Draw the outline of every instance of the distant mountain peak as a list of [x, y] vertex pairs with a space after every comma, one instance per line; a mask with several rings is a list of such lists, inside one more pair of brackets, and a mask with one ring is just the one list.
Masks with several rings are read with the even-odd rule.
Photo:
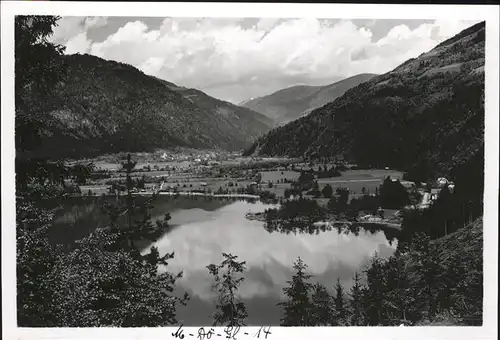
[[336, 98], [352, 87], [357, 85], [372, 78], [376, 74], [368, 74], [366, 73], [346, 78], [328, 85], [296, 85], [282, 89], [268, 95], [256, 98], [250, 99], [240, 104], [255, 111], [260, 112], [282, 124], [308, 114], [308, 113], [317, 108], [322, 106]]

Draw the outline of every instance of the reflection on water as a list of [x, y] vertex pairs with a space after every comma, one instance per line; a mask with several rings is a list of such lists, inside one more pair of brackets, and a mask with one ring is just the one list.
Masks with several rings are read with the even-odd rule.
[[248, 325], [278, 324], [282, 313], [276, 305], [282, 295], [282, 289], [293, 275], [292, 265], [298, 256], [302, 257], [315, 280], [332, 289], [338, 276], [346, 289], [350, 288], [352, 275], [367, 263], [376, 250], [381, 257], [388, 257], [395, 250], [395, 245], [390, 243], [382, 232], [374, 230], [369, 231], [357, 230], [357, 237], [354, 233], [340, 232], [336, 229], [326, 230], [320, 234], [296, 233], [298, 234], [269, 233], [263, 226], [263, 222], [247, 220], [244, 215], [248, 212], [261, 212], [270, 206], [259, 202], [252, 204], [240, 201], [211, 210], [200, 208], [177, 209], [171, 212], [171, 223], [178, 226], [155, 243], [161, 254], [174, 251], [176, 257], [170, 261], [168, 271], [183, 271], [185, 276], [177, 283], [192, 296], [187, 306], [178, 310], [178, 319], [186, 325], [210, 325], [214, 308], [211, 286], [212, 282], [206, 266], [213, 263], [218, 265], [222, 260], [222, 252], [238, 255], [240, 261], [246, 261], [247, 269], [244, 281], [239, 291], [247, 306], [249, 316]]
[[[396, 247], [387, 240], [385, 233], [374, 227], [369, 229], [352, 226], [339, 229], [324, 227], [310, 229], [311, 233], [282, 233], [277, 230], [267, 230], [262, 222], [245, 219], [246, 212], [258, 213], [274, 206], [258, 202], [250, 203], [235, 200], [161, 196], [152, 202], [151, 216], [153, 220], [163, 217], [168, 212], [171, 216], [170, 224], [177, 226], [155, 243], [161, 254], [174, 251], [176, 257], [169, 262], [168, 270], [174, 272], [183, 271], [185, 276], [178, 282], [180, 290], [188, 291], [191, 297], [186, 307], [178, 307], [178, 319], [186, 325], [211, 325], [215, 305], [211, 291], [212, 277], [208, 275], [207, 265], [221, 263], [223, 252], [237, 255], [239, 261], [246, 261], [245, 280], [239, 290], [248, 310], [248, 325], [278, 325], [282, 312], [276, 305], [282, 296], [282, 289], [293, 275], [292, 265], [299, 255], [303, 258], [315, 280], [322, 283], [332, 291], [338, 276], [347, 291], [350, 287], [354, 271], [362, 269], [376, 250], [383, 257], [390, 256]], [[109, 219], [101, 208], [104, 200], [109, 202], [115, 198], [86, 197], [82, 198], [72, 198], [60, 203], [64, 206], [56, 215], [53, 237], [56, 243], [70, 242], [85, 236], [97, 227], [104, 227], [109, 223]], [[388, 237], [393, 235], [386, 231]]]
[[[108, 204], [118, 204], [116, 198], [111, 196], [105, 196], [103, 197], [70, 197], [60, 201], [52, 201], [50, 208], [59, 207], [54, 220], [54, 227], [50, 231], [50, 237], [52, 242], [60, 244], [67, 244], [86, 236], [94, 230], [98, 228], [103, 228], [109, 226], [110, 222], [110, 218], [105, 206]], [[232, 202], [232, 200], [220, 199], [204, 199], [196, 197], [185, 197], [159, 196], [152, 202], [150, 212], [153, 224], [157, 219], [162, 219], [167, 212], [171, 213], [173, 220], [169, 222], [173, 225], [181, 225], [192, 220], [192, 218], [196, 218], [196, 211], [214, 211]], [[139, 197], [135, 197], [138, 206], [151, 198], [148, 197]], [[118, 224], [127, 222], [124, 214]], [[124, 201], [124, 196], [120, 198]]]

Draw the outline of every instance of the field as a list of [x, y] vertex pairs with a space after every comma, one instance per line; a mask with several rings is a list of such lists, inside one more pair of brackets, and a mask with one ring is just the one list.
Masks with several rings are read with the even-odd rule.
[[334, 190], [339, 187], [347, 187], [353, 197], [362, 195], [363, 186], [368, 194], [374, 194], [376, 189], [381, 185], [384, 179], [388, 176], [392, 178], [401, 180], [404, 173], [393, 170], [388, 170], [370, 169], [368, 170], [350, 170], [342, 173], [342, 176], [338, 177], [330, 178], [318, 179], [318, 183], [321, 191], [325, 185], [330, 184]]
[[[255, 164], [255, 159], [236, 157], [215, 162], [209, 162], [210, 166], [203, 166], [196, 160], [162, 160], [155, 156], [142, 155], [137, 160], [136, 170], [131, 176], [138, 178], [144, 175], [147, 179], [146, 189], [150, 189], [154, 186], [158, 187], [160, 183], [164, 181], [164, 189], [175, 188], [181, 191], [202, 190], [216, 191], [220, 188], [231, 191], [247, 186], [254, 181], [252, 170], [227, 174], [225, 178], [216, 176], [220, 167], [239, 164], [244, 165], [250, 163]], [[392, 170], [370, 169], [344, 171], [341, 176], [337, 177], [317, 179], [320, 191], [328, 184], [335, 190], [340, 187], [348, 188], [350, 192], [350, 198], [361, 196], [364, 188], [364, 193], [373, 194], [387, 176], [402, 180], [402, 172]], [[300, 172], [288, 170], [281, 166], [272, 170], [260, 169], [261, 179], [260, 190], [267, 190], [273, 193], [278, 197], [284, 197], [285, 189], [290, 188], [291, 184], [283, 181], [291, 182], [298, 179]], [[92, 160], [98, 169], [110, 170], [112, 179], [124, 179], [125, 173], [114, 172], [122, 167], [117, 156]], [[85, 195], [90, 189], [95, 196], [107, 192], [108, 185], [104, 184], [110, 179], [101, 179], [80, 187]], [[308, 170], [312, 168], [306, 163], [295, 163], [296, 169]], [[319, 199], [320, 204], [326, 204], [327, 200]], [[313, 169], [318, 170], [319, 165], [313, 165]], [[272, 188], [268, 187], [268, 182], [272, 182]], [[142, 169], [150, 166], [150, 171]], [[265, 158], [266, 162], [271, 160]]]
[[[375, 193], [376, 188], [380, 186], [385, 178], [389, 176], [392, 178], [402, 180], [402, 172], [391, 170], [368, 169], [366, 170], [350, 170], [343, 172], [341, 176], [337, 177], [317, 179], [320, 191], [328, 184], [331, 185], [334, 191], [339, 187], [347, 187], [351, 193], [351, 197], [362, 196], [362, 188], [365, 188], [366, 193]], [[273, 184], [273, 188], [268, 190], [275, 193], [279, 196], [283, 196], [285, 188], [290, 188], [290, 184], [286, 183], [281, 183], [275, 184], [283, 179], [296, 180], [299, 176], [299, 172], [291, 171], [261, 171], [262, 176], [263, 188], [270, 180]]]
[[295, 180], [299, 177], [300, 173], [299, 172], [291, 171], [264, 171], [260, 172], [262, 176], [261, 181], [264, 183], [268, 183], [268, 181], [271, 181], [272, 183], [276, 183], [276, 181], [281, 181], [282, 179]]

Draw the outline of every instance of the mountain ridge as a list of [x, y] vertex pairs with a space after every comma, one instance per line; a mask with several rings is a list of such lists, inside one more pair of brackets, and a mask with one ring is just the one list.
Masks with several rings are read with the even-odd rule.
[[86, 53], [61, 56], [61, 63], [66, 66], [67, 76], [55, 89], [47, 121], [44, 128], [45, 136], [38, 152], [67, 157], [96, 155], [104, 153], [127, 151], [146, 151], [154, 149], [180, 146], [201, 149], [222, 149], [233, 151], [244, 149], [270, 128], [273, 122], [262, 114], [212, 97], [199, 90], [185, 88], [159, 78], [150, 76], [130, 65], [114, 61], [106, 60]]

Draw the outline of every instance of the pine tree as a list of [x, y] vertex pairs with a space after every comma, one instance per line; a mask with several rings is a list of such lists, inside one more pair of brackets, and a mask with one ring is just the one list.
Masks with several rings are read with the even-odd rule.
[[339, 205], [343, 212], [346, 209], [349, 198], [349, 191], [348, 189], [343, 187], [340, 187], [336, 189], [336, 192], [339, 197], [338, 200]]
[[39, 15], [35, 16], [17, 15], [15, 19], [14, 27], [15, 59], [15, 138], [16, 155], [15, 159], [16, 183], [16, 190], [25, 189], [31, 180], [36, 180], [44, 186], [45, 181], [58, 180], [58, 184], [65, 185], [62, 176], [66, 174], [67, 169], [63, 161], [56, 161], [50, 160], [37, 151], [43, 144], [44, 129], [52, 101], [46, 99], [52, 95], [58, 83], [65, 78], [67, 69], [62, 61], [62, 57], [65, 47], [48, 41], [60, 17]]
[[385, 288], [383, 266], [383, 261], [376, 252], [371, 259], [370, 267], [365, 270], [367, 277], [367, 286], [363, 293], [364, 299], [365, 311], [366, 313], [368, 324], [372, 326], [381, 325], [385, 319], [385, 315], [383, 306], [383, 302], [385, 298]]
[[416, 303], [415, 298], [418, 294], [415, 290], [410, 279], [408, 272], [408, 267], [398, 251], [397, 253], [389, 258], [384, 265], [385, 269], [387, 292], [384, 302], [385, 307], [387, 311], [387, 315], [390, 325], [410, 324], [419, 320], [420, 318], [420, 313], [416, 308]]
[[58, 82], [66, 76], [66, 70], [61, 57], [65, 49], [64, 45], [52, 44], [49, 40], [60, 17], [54, 16], [28, 16], [20, 15], [15, 17], [15, 103], [16, 117], [15, 121], [16, 135], [16, 151], [33, 151], [41, 145], [43, 120], [47, 117], [49, 101], [45, 99], [52, 94]]
[[307, 281], [313, 276], [306, 273], [307, 266], [300, 257], [294, 263], [295, 274], [290, 281], [287, 281], [288, 287], [283, 288], [284, 293], [288, 297], [288, 301], [278, 303], [278, 306], [282, 307], [284, 312], [284, 316], [281, 320], [281, 326], [309, 326], [314, 325], [313, 310], [313, 306], [310, 300], [309, 295], [313, 288], [313, 285]]
[[218, 293], [216, 307], [218, 311], [213, 316], [214, 320], [213, 325], [236, 326], [245, 326], [245, 320], [248, 316], [245, 304], [237, 298], [236, 293], [244, 278], [241, 276], [246, 269], [245, 266], [246, 262], [237, 262], [237, 256], [231, 254], [223, 253], [224, 261], [219, 265], [212, 264], [207, 267], [210, 274], [214, 276], [215, 282], [213, 288]]
[[130, 152], [127, 156], [127, 162], [122, 164], [122, 168], [126, 173], [126, 184], [127, 196], [126, 200], [127, 208], [128, 224], [130, 229], [132, 229], [132, 221], [134, 213], [134, 209], [135, 207], [133, 198], [131, 194], [134, 187], [133, 181], [131, 177], [131, 174], [137, 163], [138, 162], [132, 162]]
[[432, 205], [431, 209], [436, 212], [435, 215], [436, 216], [432, 230], [433, 232], [430, 236], [438, 237], [445, 236], [453, 229], [453, 215], [457, 213], [459, 209], [456, 209], [453, 195], [450, 192], [447, 186], [444, 186], [439, 193], [439, 197]]
[[402, 184], [398, 180], [392, 181], [389, 176], [384, 180], [384, 181], [380, 189], [380, 196], [381, 206], [386, 208], [393, 209], [398, 209], [404, 206], [410, 202], [409, 198], [408, 193]]
[[325, 286], [318, 283], [313, 287], [312, 299], [314, 319], [314, 325], [319, 326], [326, 326], [335, 325], [335, 311], [332, 306], [332, 298], [329, 293]]
[[331, 198], [333, 194], [333, 189], [330, 184], [328, 184], [322, 189], [322, 193], [325, 198]]
[[[128, 153], [126, 162], [121, 164], [126, 173], [126, 196], [125, 205], [110, 206], [106, 206], [106, 209], [110, 215], [110, 219], [112, 223], [111, 227], [118, 236], [120, 247], [124, 247], [135, 253], [136, 256], [139, 256], [138, 249], [138, 242], [142, 244], [146, 242], [148, 243], [156, 241], [162, 235], [170, 229], [168, 222], [171, 216], [167, 213], [163, 220], [159, 220], [154, 225], [151, 221], [151, 217], [149, 212], [151, 208], [150, 203], [155, 197], [154, 197], [139, 205], [134, 199], [132, 192], [135, 186], [131, 174], [137, 163], [131, 160], [131, 155]], [[118, 226], [118, 217], [126, 214], [127, 218], [127, 224]]]
[[364, 311], [363, 306], [363, 287], [360, 282], [360, 278], [358, 272], [355, 272], [353, 279], [354, 283], [350, 290], [350, 299], [348, 303], [349, 307], [349, 324], [353, 326], [360, 326], [365, 325]]
[[410, 254], [413, 263], [416, 263], [415, 270], [419, 273], [419, 277], [416, 283], [418, 289], [421, 293], [417, 302], [420, 306], [420, 310], [425, 309], [427, 310], [426, 316], [431, 322], [438, 310], [438, 297], [440, 293], [442, 280], [440, 274], [444, 272], [436, 247], [430, 244], [430, 240], [429, 236], [423, 233], [417, 233], [414, 237], [411, 245]]
[[327, 207], [330, 212], [335, 215], [338, 216], [340, 215], [340, 211], [338, 202], [336, 197], [334, 196], [332, 196], [329, 200], [327, 204]]
[[346, 313], [344, 299], [344, 291], [343, 287], [340, 282], [340, 278], [338, 278], [336, 284], [334, 288], [335, 291], [334, 302], [336, 314], [337, 323], [340, 325], [344, 325], [346, 321]]

